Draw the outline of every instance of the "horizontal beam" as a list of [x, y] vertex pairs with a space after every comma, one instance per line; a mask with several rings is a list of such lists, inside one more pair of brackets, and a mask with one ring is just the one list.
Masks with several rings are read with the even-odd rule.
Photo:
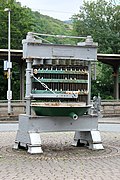
[[[120, 54], [104, 54], [98, 53], [97, 56], [97, 60], [105, 64], [112, 65], [110, 66], [119, 65], [120, 63]], [[15, 61], [19, 63], [24, 60], [22, 58], [23, 54], [23, 50], [11, 49], [11, 60], [14, 61]], [[0, 60], [7, 60], [8, 54], [8, 49], [0, 49]]]

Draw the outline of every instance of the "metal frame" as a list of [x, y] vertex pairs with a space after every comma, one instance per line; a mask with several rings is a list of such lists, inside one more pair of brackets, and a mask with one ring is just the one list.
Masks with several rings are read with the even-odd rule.
[[45, 132], [56, 132], [65, 131], [63, 132], [70, 131], [75, 131], [75, 133], [74, 140], [72, 145], [75, 146], [79, 146], [78, 142], [86, 144], [89, 148], [94, 150], [99, 149], [103, 149], [102, 143], [99, 131], [98, 130], [98, 117], [96, 116], [92, 116], [88, 115], [79, 117], [77, 120], [73, 120], [72, 118], [68, 117], [59, 117], [33, 116], [23, 115], [25, 114], [19, 116], [19, 129], [17, 132], [14, 148], [17, 149], [21, 146], [23, 146], [26, 148], [28, 148], [28, 152], [32, 154], [35, 153], [43, 153], [42, 146], [41, 138], [40, 137], [40, 133]]
[[[40, 60], [47, 59], [48, 61], [47, 63], [51, 63], [50, 59], [59, 59], [59, 61], [63, 59], [67, 59], [84, 60], [88, 62], [88, 91], [89, 89], [88, 98], [88, 105], [90, 105], [91, 93], [90, 94], [91, 88], [91, 61], [97, 60], [97, 44], [93, 42], [91, 36], [86, 37], [85, 42], [79, 43], [75, 46], [69, 45], [61, 45], [47, 44], [43, 44], [41, 40], [37, 40], [33, 37], [39, 34], [33, 33], [28, 33], [26, 40], [23, 40], [23, 58], [26, 59], [27, 64], [26, 75], [26, 114], [19, 116], [19, 127], [16, 138], [14, 148], [18, 149], [20, 145], [28, 148], [28, 152], [32, 154], [37, 153], [43, 153], [41, 145], [41, 139], [39, 133], [43, 132], [66, 131], [75, 131], [73, 146], [77, 146], [84, 142], [90, 149], [103, 149], [100, 134], [98, 130], [98, 115], [96, 111], [92, 111], [96, 113], [92, 115], [90, 111], [88, 115], [84, 115], [76, 118], [67, 117], [63, 117], [56, 116], [58, 117], [44, 116], [31, 116], [31, 98], [45, 96], [45, 94], [35, 94], [37, 95], [32, 94], [32, 83], [33, 71], [32, 66], [35, 59], [37, 64], [42, 63], [46, 63]], [[58, 96], [59, 95], [53, 92], [54, 93], [46, 96], [54, 98]], [[73, 98], [73, 95], [68, 95], [64, 96], [64, 94], [58, 94], [66, 98]], [[49, 90], [49, 89], [43, 82], [43, 86]], [[39, 82], [42, 84], [42, 81]]]

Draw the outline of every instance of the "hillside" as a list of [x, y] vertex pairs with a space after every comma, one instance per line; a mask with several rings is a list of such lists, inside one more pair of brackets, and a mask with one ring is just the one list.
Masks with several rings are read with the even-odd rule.
[[[4, 12], [4, 10], [7, 6], [8, 7], [11, 9], [11, 47], [15, 49], [20, 49], [22, 48], [22, 44], [21, 44], [23, 37], [24, 39], [26, 35], [29, 31], [41, 33], [56, 34], [65, 34], [69, 35], [71, 32], [69, 25], [61, 21], [48, 16], [43, 15], [38, 12], [34, 12], [29, 8], [25, 7], [21, 7], [21, 4], [17, 2], [15, 1], [17, 0], [10, 0], [8, 1], [9, 3], [7, 5], [7, 1], [0, 0], [0, 20], [1, 24], [0, 29], [0, 40], [1, 48], [7, 48], [7, 40], [8, 32], [7, 34], [8, 27], [7, 20], [8, 22], [8, 17], [7, 12]], [[3, 30], [4, 28], [4, 32]]]
[[[27, 37], [26, 36], [27, 32], [35, 32], [47, 34], [60, 34], [69, 35], [71, 34], [71, 30], [69, 25], [59, 20], [43, 15], [38, 12], [34, 12], [29, 8], [25, 7], [21, 7], [21, 4], [16, 2], [16, 0], [0, 0], [0, 46], [1, 50], [3, 48], [7, 49], [8, 47], [8, 13], [3, 10], [7, 7], [11, 9], [11, 24], [10, 22], [11, 28], [11, 49], [22, 49], [22, 40]], [[12, 83], [13, 95], [13, 99], [19, 99], [19, 82], [19, 76], [20, 70], [17, 64], [13, 63], [12, 74]], [[3, 61], [0, 61], [0, 99], [6, 99], [7, 85], [7, 79], [4, 78], [3, 63]], [[66, 43], [70, 43], [70, 39], [62, 39], [48, 38], [49, 41], [57, 43]], [[15, 72], [18, 75], [14, 76]]]

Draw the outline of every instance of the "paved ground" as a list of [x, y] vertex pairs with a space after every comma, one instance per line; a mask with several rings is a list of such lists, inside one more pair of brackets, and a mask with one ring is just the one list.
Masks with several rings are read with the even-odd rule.
[[73, 138], [74, 134], [70, 132], [66, 133], [46, 133], [41, 134], [42, 143], [42, 147], [44, 151], [44, 154], [34, 155], [30, 155], [24, 150], [12, 150], [12, 146], [14, 143], [16, 132], [0, 132], [0, 180], [69, 180], [119, 180], [120, 178], [120, 133], [110, 132], [101, 132], [103, 143], [105, 150], [93, 151], [88, 149], [84, 147], [72, 147], [71, 145]]

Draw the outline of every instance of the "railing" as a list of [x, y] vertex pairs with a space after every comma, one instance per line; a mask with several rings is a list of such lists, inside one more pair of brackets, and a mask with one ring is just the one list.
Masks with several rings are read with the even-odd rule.
[[[23, 115], [26, 111], [26, 101], [24, 100], [12, 100], [11, 103], [11, 116], [17, 116], [22, 113]], [[6, 100], [0, 100], [0, 116], [7, 116], [8, 108], [8, 101]]]
[[120, 117], [120, 100], [102, 100], [101, 105], [102, 113], [104, 117]]

